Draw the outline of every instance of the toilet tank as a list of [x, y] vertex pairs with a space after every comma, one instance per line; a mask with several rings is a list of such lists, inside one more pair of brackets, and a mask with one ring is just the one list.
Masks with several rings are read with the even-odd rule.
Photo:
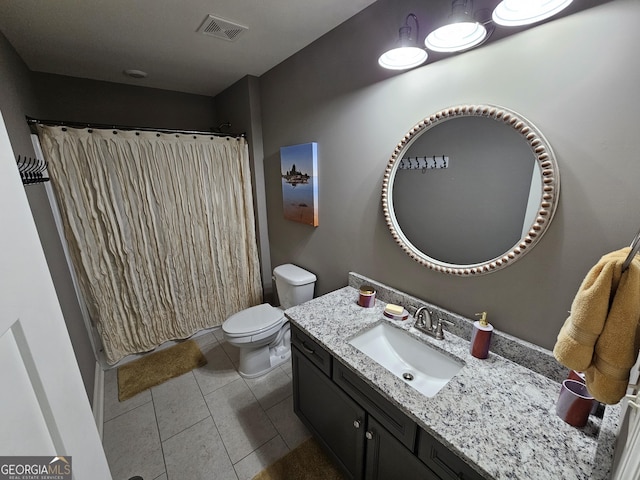
[[305, 302], [313, 298], [316, 276], [312, 273], [292, 264], [284, 264], [274, 268], [273, 272], [275, 277], [276, 287], [281, 306], [281, 308], [286, 309]]

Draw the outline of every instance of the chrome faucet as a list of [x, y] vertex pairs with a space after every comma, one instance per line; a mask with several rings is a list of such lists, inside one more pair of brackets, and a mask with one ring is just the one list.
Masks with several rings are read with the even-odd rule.
[[[425, 331], [422, 329], [426, 329], [433, 330], [433, 323], [431, 313], [426, 306], [421, 306], [416, 310], [415, 315], [416, 321], [414, 326], [419, 329]], [[428, 328], [426, 322], [428, 318]]]
[[417, 329], [422, 332], [439, 340], [444, 339], [444, 333], [443, 324], [452, 325], [454, 323], [438, 318], [434, 323], [433, 316], [432, 318], [433, 312], [429, 311], [425, 305], [417, 309], [415, 315], [416, 320], [414, 326]]

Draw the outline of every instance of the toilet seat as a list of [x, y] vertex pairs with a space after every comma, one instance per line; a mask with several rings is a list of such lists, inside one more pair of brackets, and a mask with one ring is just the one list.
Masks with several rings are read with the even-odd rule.
[[223, 323], [222, 328], [224, 334], [231, 338], [237, 339], [247, 337], [245, 342], [254, 342], [267, 337], [279, 329], [286, 320], [283, 311], [266, 303], [240, 311], [231, 316]]

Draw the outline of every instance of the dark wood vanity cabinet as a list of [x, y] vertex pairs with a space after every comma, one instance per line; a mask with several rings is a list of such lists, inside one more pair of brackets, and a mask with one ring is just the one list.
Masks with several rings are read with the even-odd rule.
[[401, 478], [405, 480], [479, 480], [483, 478], [456, 456], [423, 430], [418, 428], [414, 422], [369, 385], [338, 361], [306, 334], [292, 324], [292, 359], [293, 371], [294, 411], [310, 430], [348, 477], [352, 479], [381, 480]]
[[417, 453], [418, 457], [432, 469], [438, 476], [441, 480], [483, 480], [483, 477], [465, 463], [456, 455], [427, 433], [420, 428], [418, 439]]
[[303, 422], [332, 455], [335, 461], [351, 479], [362, 479], [363, 460], [362, 454], [364, 447], [365, 411], [343, 392], [326, 376], [302, 353], [297, 348], [293, 347], [292, 354], [294, 394], [294, 411]]
[[365, 479], [370, 480], [388, 480], [392, 479], [413, 480], [440, 480], [440, 477], [427, 467], [408, 449], [390, 433], [376, 421], [374, 417], [369, 415], [367, 420], [366, 439], [366, 456]]

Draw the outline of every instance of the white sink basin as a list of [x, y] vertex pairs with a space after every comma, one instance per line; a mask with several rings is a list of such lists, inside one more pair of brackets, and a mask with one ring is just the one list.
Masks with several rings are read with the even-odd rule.
[[463, 363], [454, 359], [424, 343], [407, 332], [386, 323], [380, 323], [374, 327], [354, 337], [349, 343], [395, 375], [427, 397], [432, 397], [447, 384], [447, 382], [461, 370]]

